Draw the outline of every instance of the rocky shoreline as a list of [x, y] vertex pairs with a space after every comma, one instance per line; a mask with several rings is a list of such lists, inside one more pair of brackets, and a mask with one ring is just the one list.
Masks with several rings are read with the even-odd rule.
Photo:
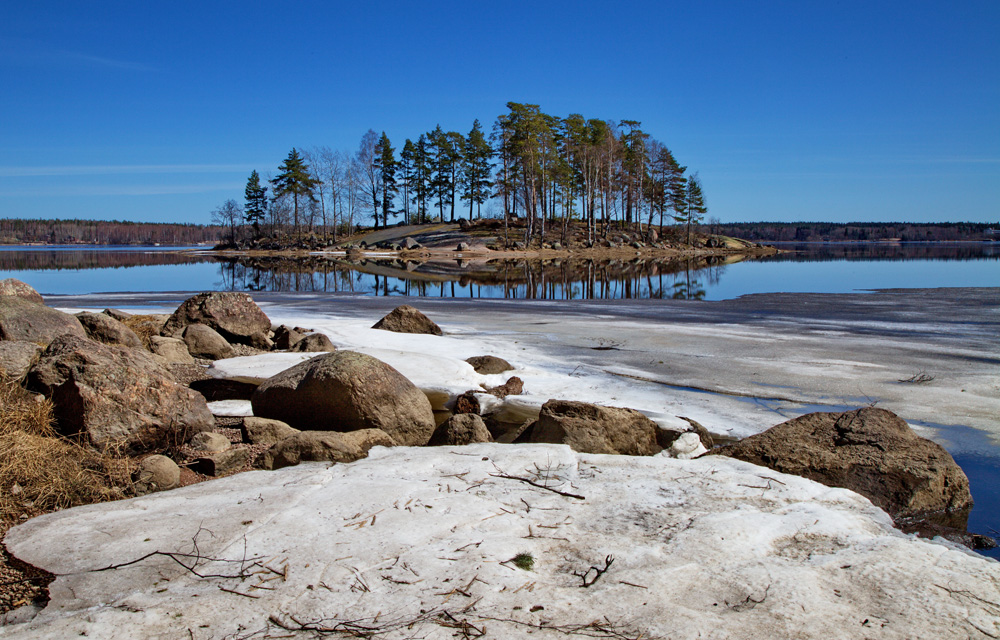
[[[638, 411], [553, 398], [543, 404], [536, 418], [513, 421], [501, 409], [513, 405], [524, 390], [510, 363], [489, 355], [469, 359], [468, 365], [481, 384], [456, 394], [421, 388], [375, 357], [337, 349], [324, 334], [299, 327], [275, 326], [247, 294], [209, 292], [188, 299], [170, 316], [141, 316], [114, 311], [69, 315], [50, 309], [23, 283], [4, 281], [0, 300], [0, 363], [7, 377], [24, 379], [27, 389], [52, 402], [59, 432], [97, 450], [125, 450], [136, 462], [131, 484], [120, 497], [155, 492], [190, 483], [190, 475], [224, 476], [251, 468], [276, 469], [308, 461], [351, 462], [365, 458], [373, 447], [460, 445], [495, 442], [565, 445], [577, 453], [693, 458], [713, 448], [711, 435], [692, 420], [687, 430], [667, 430]], [[965, 535], [963, 516], [971, 505], [967, 478], [941, 447], [917, 436], [889, 411], [867, 408], [847, 413], [816, 413], [775, 427], [757, 437], [711, 451], [714, 455], [727, 455], [862, 493], [911, 530], [931, 530], [967, 545], [988, 544], [987, 538]], [[270, 352], [305, 353], [310, 358], [263, 381], [205, 376], [203, 364]], [[414, 335], [441, 336], [441, 328], [417, 310], [404, 305], [376, 322], [372, 329]], [[251, 400], [254, 416], [230, 420], [221, 426], [209, 410], [208, 401]]]

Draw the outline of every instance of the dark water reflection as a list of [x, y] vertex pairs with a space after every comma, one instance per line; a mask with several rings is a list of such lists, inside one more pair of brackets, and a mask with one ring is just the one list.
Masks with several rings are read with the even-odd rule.
[[44, 294], [73, 294], [119, 291], [234, 290], [284, 292], [317, 292], [471, 298], [544, 299], [660, 299], [719, 300], [747, 294], [779, 291], [842, 292], [878, 288], [958, 286], [995, 286], [1000, 280], [1000, 243], [834, 243], [790, 244], [780, 245], [787, 253], [761, 258], [721, 257], [681, 260], [643, 258], [611, 260], [466, 260], [402, 261], [390, 258], [349, 261], [342, 256], [316, 254], [301, 258], [219, 256], [200, 250], [151, 247], [0, 247], [0, 278], [13, 277], [26, 281]]
[[563, 300], [568, 299], [703, 299], [709, 286], [717, 284], [731, 258], [705, 258], [686, 260], [661, 260], [638, 258], [631, 260], [495, 260], [487, 261], [441, 260], [421, 262], [390, 259], [351, 261], [311, 257], [295, 260], [276, 258], [244, 258], [224, 260], [221, 266], [222, 279], [226, 289], [255, 291], [334, 292], [369, 293], [382, 296], [402, 295], [411, 296]]

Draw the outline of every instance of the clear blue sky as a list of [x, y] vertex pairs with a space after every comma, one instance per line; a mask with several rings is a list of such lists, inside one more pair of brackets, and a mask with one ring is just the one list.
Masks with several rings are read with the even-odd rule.
[[711, 215], [726, 221], [771, 220], [961, 220], [1000, 221], [1000, 1], [845, 1], [475, 2], [208, 2], [38, 2], [6, 2], [0, 33], [0, 217], [106, 218], [145, 221], [209, 222], [210, 211], [229, 197], [241, 201], [248, 172], [273, 173], [290, 149], [322, 145], [354, 151], [367, 128], [386, 132], [397, 147], [437, 125], [466, 133], [476, 117], [489, 129], [508, 101], [536, 103], [548, 114], [636, 120], [702, 178]]

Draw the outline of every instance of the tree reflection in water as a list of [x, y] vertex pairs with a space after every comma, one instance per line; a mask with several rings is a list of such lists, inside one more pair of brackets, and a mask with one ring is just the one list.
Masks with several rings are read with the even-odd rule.
[[465, 260], [406, 261], [397, 259], [350, 261], [312, 256], [306, 258], [250, 257], [227, 258], [219, 262], [223, 288], [246, 291], [364, 293], [385, 296], [562, 300], [581, 299], [642, 299], [651, 298], [704, 299], [707, 285], [717, 284], [728, 262], [716, 257], [679, 260], [660, 260], [643, 258], [595, 261], [574, 259], [469, 261]]

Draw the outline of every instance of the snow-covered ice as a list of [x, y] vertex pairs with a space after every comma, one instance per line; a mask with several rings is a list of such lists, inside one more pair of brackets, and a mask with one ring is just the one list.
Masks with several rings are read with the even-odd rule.
[[[906, 536], [893, 529], [887, 515], [856, 494], [725, 458], [686, 460], [576, 454], [563, 445], [485, 445], [463, 447], [374, 449], [367, 459], [346, 465], [310, 463], [274, 472], [253, 472], [127, 501], [77, 508], [36, 518], [10, 531], [6, 544], [19, 557], [56, 573], [51, 604], [29, 623], [0, 629], [2, 638], [242, 638], [319, 637], [318, 633], [289, 634], [289, 629], [363, 631], [381, 638], [451, 638], [464, 627], [471, 637], [502, 638], [563, 638], [572, 630], [585, 637], [672, 638], [984, 638], [1000, 634], [1000, 564], [951, 547]], [[199, 564], [196, 576], [161, 554], [115, 570], [98, 571], [155, 552], [192, 553], [196, 542]], [[509, 562], [518, 554], [531, 554], [534, 569], [524, 570]], [[613, 555], [613, 563], [586, 589], [581, 574], [591, 581]], [[516, 479], [529, 479], [561, 494]]]

